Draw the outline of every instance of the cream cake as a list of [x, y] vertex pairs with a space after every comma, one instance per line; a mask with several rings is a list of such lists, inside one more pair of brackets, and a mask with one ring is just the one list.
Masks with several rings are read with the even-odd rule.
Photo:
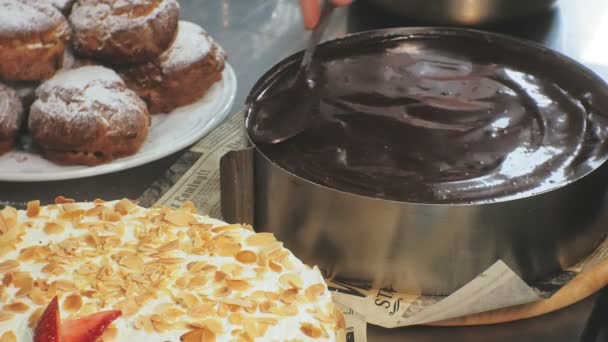
[[62, 320], [75, 319], [106, 310], [121, 310], [121, 315], [104, 332], [98, 341], [332, 341], [344, 339], [344, 322], [341, 312], [335, 308], [324, 280], [318, 269], [306, 266], [269, 233], [255, 233], [250, 226], [226, 223], [197, 214], [191, 204], [175, 210], [164, 207], [143, 208], [126, 199], [111, 202], [75, 203], [59, 197], [56, 204], [41, 207], [38, 201], [28, 203], [27, 210], [19, 211], [7, 206], [0, 214], [0, 341], [32, 341], [38, 320], [53, 297], [58, 296]]

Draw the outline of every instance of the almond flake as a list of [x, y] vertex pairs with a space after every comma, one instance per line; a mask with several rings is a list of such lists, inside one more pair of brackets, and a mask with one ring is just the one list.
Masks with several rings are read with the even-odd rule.
[[310, 323], [301, 323], [301, 325], [300, 330], [307, 336], [313, 338], [319, 338], [322, 336], [322, 332], [320, 328]]
[[157, 252], [160, 253], [164, 253], [175, 250], [179, 249], [179, 240], [173, 240], [157, 248]]
[[17, 339], [15, 334], [11, 331], [8, 331], [6, 332], [0, 336], [0, 342], [17, 342]]
[[230, 224], [232, 225], [228, 225], [216, 227], [210, 230], [216, 233], [220, 233], [226, 231], [233, 230], [237, 230], [241, 229], [241, 226], [237, 224]]
[[136, 204], [127, 199], [122, 199], [116, 203], [114, 209], [119, 213], [122, 215], [127, 215], [130, 211], [136, 207]]
[[311, 302], [315, 302], [319, 296], [320, 296], [324, 293], [325, 289], [325, 285], [323, 284], [317, 283], [319, 284], [314, 284], [305, 289], [305, 294], [306, 298]]
[[55, 199], [55, 204], [62, 204], [69, 203], [73, 203], [75, 202], [74, 199], [67, 198], [63, 196], [57, 196]]
[[282, 271], [282, 267], [278, 264], [273, 261], [269, 261], [268, 264], [269, 268], [274, 272], [279, 273]]
[[291, 288], [281, 293], [280, 298], [281, 301], [287, 304], [291, 304], [295, 302], [297, 294], [298, 294], [298, 290], [294, 288]]
[[2, 321], [6, 321], [11, 319], [14, 317], [14, 313], [10, 311], [2, 310], [0, 310], [0, 322]]
[[251, 286], [247, 281], [241, 280], [226, 280], [226, 285], [230, 290], [239, 291], [245, 291], [251, 287]]
[[276, 239], [272, 233], [257, 233], [250, 236], [245, 240], [248, 245], [251, 246], [262, 246], [267, 245], [276, 241]]
[[181, 208], [187, 210], [193, 214], [197, 214], [197, 210], [196, 207], [193, 202], [189, 201], [187, 201], [182, 204]]
[[6, 310], [11, 311], [17, 313], [21, 313], [26, 312], [29, 308], [29, 306], [22, 302], [15, 302], [15, 303], [4, 305], [3, 310]]
[[121, 220], [121, 215], [111, 208], [105, 207], [102, 211], [101, 215], [101, 219], [105, 221], [116, 222]]
[[48, 234], [59, 234], [63, 233], [65, 229], [63, 225], [56, 222], [47, 222], [44, 227], [44, 232]]
[[216, 342], [216, 337], [214, 333], [208, 329], [204, 328], [200, 328], [202, 329], [197, 329], [189, 332], [181, 336], [180, 339], [181, 342]]
[[40, 201], [38, 200], [34, 201], [27, 202], [26, 216], [27, 215], [29, 217], [35, 217], [39, 215], [40, 211]]
[[299, 275], [292, 273], [288, 273], [280, 276], [279, 281], [282, 285], [290, 287], [298, 288], [298, 289], [302, 288], [303, 284], [302, 280]]
[[81, 296], [77, 295], [70, 295], [64, 300], [63, 307], [66, 311], [75, 312], [79, 310], [82, 306], [83, 302]]
[[164, 218], [167, 221], [177, 226], [186, 227], [193, 223], [197, 221], [195, 217], [188, 211], [184, 209], [177, 209], [179, 210], [174, 210], [165, 215]]
[[28, 327], [33, 328], [36, 326], [40, 317], [44, 311], [44, 307], [40, 307], [35, 310], [32, 313], [29, 317], [28, 320]]
[[96, 206], [90, 209], [89, 209], [85, 212], [85, 216], [101, 217], [101, 213], [102, 213], [105, 207], [102, 205], [96, 205]]
[[4, 273], [17, 269], [19, 266], [20, 265], [18, 261], [14, 260], [5, 260], [7, 261], [0, 262], [0, 273]]
[[115, 325], [112, 324], [107, 327], [106, 328], [101, 338], [101, 341], [106, 342], [112, 341], [115, 340], [118, 334], [118, 330]]
[[192, 273], [197, 273], [201, 271], [206, 265], [207, 267], [207, 262], [203, 261], [199, 261], [195, 262], [191, 262], [187, 264], [187, 270], [191, 272]]
[[252, 251], [248, 250], [244, 250], [237, 253], [235, 258], [240, 262], [246, 264], [251, 264], [256, 262], [257, 260], [257, 255]]

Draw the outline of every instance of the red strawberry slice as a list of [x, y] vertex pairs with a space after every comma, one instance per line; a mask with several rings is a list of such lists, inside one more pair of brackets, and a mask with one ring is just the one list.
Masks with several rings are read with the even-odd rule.
[[121, 311], [115, 310], [100, 312], [75, 320], [67, 320], [61, 324], [59, 308], [58, 298], [54, 297], [41, 316], [35, 329], [33, 342], [95, 342], [103, 333], [108, 326], [122, 314]]
[[38, 322], [34, 332], [34, 342], [59, 342], [60, 332], [60, 317], [58, 300], [55, 296], [42, 314]]
[[103, 333], [108, 326], [116, 319], [122, 315], [121, 311], [115, 310], [111, 310], [93, 314], [76, 320], [71, 320], [65, 321], [62, 325], [61, 338], [61, 342], [95, 342]]

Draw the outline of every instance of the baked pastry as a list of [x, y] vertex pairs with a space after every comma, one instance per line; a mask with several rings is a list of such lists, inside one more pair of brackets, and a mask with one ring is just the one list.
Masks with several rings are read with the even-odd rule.
[[0, 83], [0, 156], [12, 149], [13, 146], [21, 126], [24, 111], [22, 104], [16, 92], [12, 89], [3, 84]]
[[269, 233], [255, 233], [250, 227], [225, 223], [195, 214], [190, 205], [176, 210], [160, 207], [145, 209], [127, 200], [113, 202], [67, 203], [41, 207], [37, 201], [28, 203], [26, 212], [8, 208], [0, 212], [5, 229], [0, 232], [0, 274], [4, 275], [4, 288], [0, 300], [4, 320], [0, 325], [0, 335], [10, 335], [18, 341], [30, 341], [41, 314], [53, 297], [58, 296], [62, 329], [67, 320], [89, 315], [104, 310], [120, 310], [100, 341], [130, 342], [141, 341], [334, 341], [344, 335], [344, 322], [340, 311], [334, 307], [331, 296], [318, 269], [307, 267]]
[[12, 80], [22, 80], [29, 81], [46, 79], [52, 76], [62, 65], [65, 44], [69, 38], [69, 26], [65, 18], [58, 10], [51, 6], [38, 3], [28, 3], [18, 0], [0, 0], [0, 77]]
[[179, 5], [176, 0], [78, 0], [69, 17], [74, 31], [74, 38], [73, 42], [76, 53], [85, 57], [99, 60], [107, 64], [120, 65], [145, 62], [154, 59], [169, 47], [175, 36], [179, 18]]
[[65, 15], [69, 15], [71, 11], [72, 6], [74, 2], [74, 0], [21, 0], [24, 1], [38, 3], [40, 3], [50, 5], [56, 8], [60, 11]]
[[147, 135], [150, 118], [145, 104], [132, 90], [128, 89], [123, 81], [113, 70], [99, 66], [84, 66], [59, 73], [41, 85], [37, 91], [37, 99], [31, 107], [28, 122], [29, 131], [33, 139], [39, 146], [43, 155], [49, 159], [60, 163], [94, 165], [110, 161], [118, 157], [134, 154], [143, 143]]
[[213, 84], [221, 79], [226, 57], [224, 50], [198, 25], [180, 20], [178, 33], [175, 41], [170, 48], [155, 60], [141, 65], [135, 65], [120, 69], [121, 75], [129, 87], [137, 92], [140, 97], [146, 102], [151, 113], [169, 112], [178, 107], [194, 102], [203, 96]]

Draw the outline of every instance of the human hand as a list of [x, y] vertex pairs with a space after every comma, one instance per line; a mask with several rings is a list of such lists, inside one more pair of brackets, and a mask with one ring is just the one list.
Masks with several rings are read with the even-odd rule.
[[[320, 14], [320, 0], [299, 0], [300, 5], [302, 13], [304, 20], [305, 27], [308, 29], [314, 29], [317, 25], [319, 20]], [[325, 0], [330, 1], [336, 6], [345, 6], [351, 4], [353, 0]]]

